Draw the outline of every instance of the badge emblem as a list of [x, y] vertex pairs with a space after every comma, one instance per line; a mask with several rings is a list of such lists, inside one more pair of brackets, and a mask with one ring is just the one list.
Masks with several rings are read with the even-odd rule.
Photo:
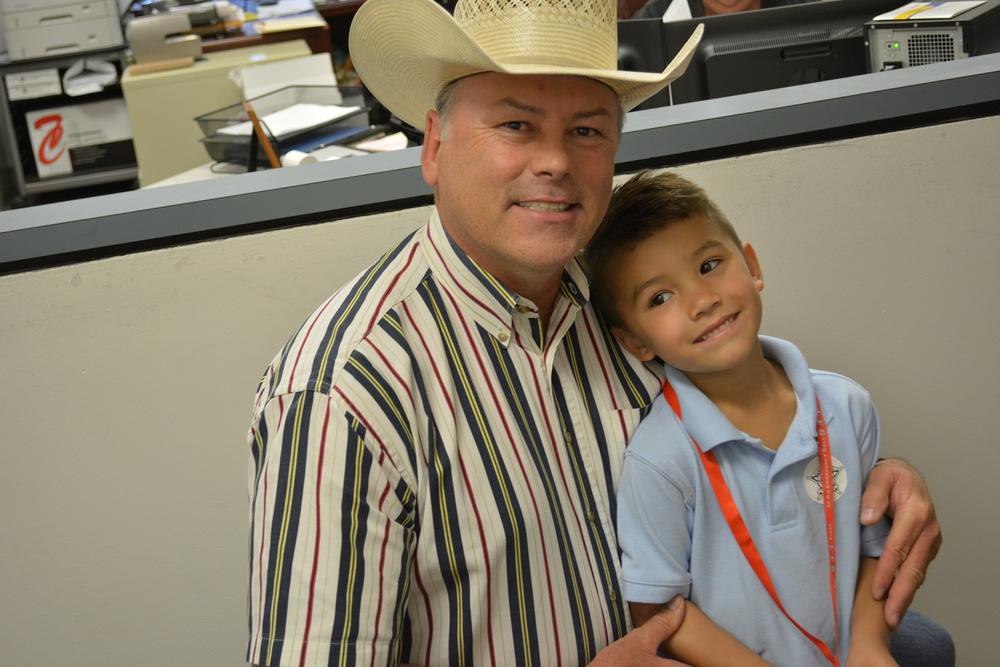
[[[823, 504], [823, 493], [818, 455], [808, 463], [805, 471], [803, 482], [807, 494], [811, 499], [819, 504]], [[848, 482], [846, 470], [843, 464], [835, 457], [831, 457], [834, 497], [834, 502], [839, 499], [847, 488]]]

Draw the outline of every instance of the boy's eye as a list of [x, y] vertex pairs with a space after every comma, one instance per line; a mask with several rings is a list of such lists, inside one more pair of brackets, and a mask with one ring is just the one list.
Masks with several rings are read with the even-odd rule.
[[662, 305], [668, 301], [672, 296], [670, 292], [662, 291], [657, 293], [651, 298], [650, 302], [650, 306], [654, 307]]
[[713, 270], [721, 263], [721, 259], [714, 259], [703, 262], [700, 266], [700, 273], [705, 274], [710, 272]]

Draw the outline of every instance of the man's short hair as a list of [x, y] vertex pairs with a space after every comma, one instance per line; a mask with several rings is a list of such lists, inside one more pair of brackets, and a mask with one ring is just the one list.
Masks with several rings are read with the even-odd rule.
[[742, 249], [742, 244], [735, 230], [725, 215], [701, 187], [673, 172], [642, 171], [614, 189], [607, 212], [584, 252], [584, 262], [590, 277], [591, 301], [612, 326], [624, 326], [616, 307], [613, 289], [614, 275], [609, 275], [610, 263], [618, 254], [630, 250], [659, 231], [674, 223], [702, 215], [717, 225]]

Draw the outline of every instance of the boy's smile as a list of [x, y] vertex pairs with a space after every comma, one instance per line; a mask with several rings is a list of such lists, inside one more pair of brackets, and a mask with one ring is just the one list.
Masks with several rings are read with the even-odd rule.
[[738, 368], [759, 351], [758, 332], [762, 315], [760, 292], [763, 288], [761, 271], [753, 248], [745, 243], [742, 250], [723, 229], [704, 216], [698, 215], [666, 226], [632, 248], [614, 256], [608, 275], [612, 276], [618, 312], [624, 327], [615, 329], [616, 334], [627, 348], [640, 359], [649, 360], [655, 357], [690, 375], [725, 372]]

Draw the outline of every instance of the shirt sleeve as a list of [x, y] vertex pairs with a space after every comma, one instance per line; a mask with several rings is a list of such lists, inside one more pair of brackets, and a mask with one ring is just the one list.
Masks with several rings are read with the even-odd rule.
[[337, 398], [310, 390], [269, 398], [248, 436], [253, 456], [250, 467], [251, 522], [248, 662], [262, 665], [397, 664], [416, 535], [415, 497], [396, 464], [403, 463], [382, 445], [363, 420]]
[[[860, 457], [866, 488], [868, 477], [878, 458], [880, 447], [880, 423], [875, 407], [865, 390], [863, 405], [856, 411], [861, 417], [857, 422], [857, 435], [860, 451]], [[860, 555], [863, 557], [880, 558], [891, 523], [885, 518], [872, 526], [862, 526], [860, 540]]]
[[657, 604], [666, 602], [676, 595], [689, 597], [691, 584], [690, 567], [690, 550], [691, 542], [689, 521], [690, 507], [681, 484], [677, 484], [650, 462], [627, 451], [618, 493], [618, 518], [619, 544], [622, 554], [624, 592], [626, 601]]

